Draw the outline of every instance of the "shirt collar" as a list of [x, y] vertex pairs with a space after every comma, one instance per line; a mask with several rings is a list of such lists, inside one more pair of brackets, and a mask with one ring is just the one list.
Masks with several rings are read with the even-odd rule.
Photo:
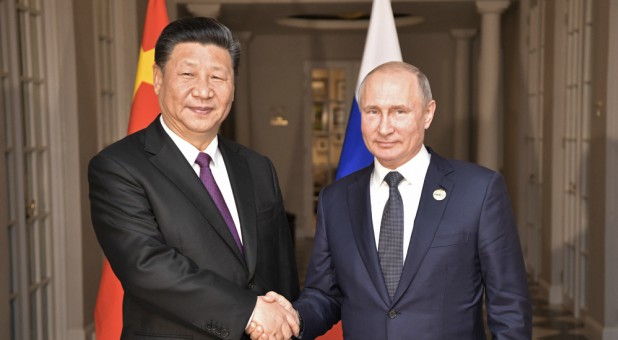
[[430, 155], [425, 146], [423, 145], [417, 154], [407, 162], [395, 169], [389, 169], [380, 164], [378, 160], [374, 158], [374, 170], [372, 176], [372, 181], [379, 186], [383, 183], [385, 176], [392, 171], [397, 171], [404, 177], [404, 181], [410, 183], [414, 183], [424, 179], [428, 167], [430, 162]]
[[220, 152], [218, 148], [218, 135], [212, 140], [205, 150], [199, 150], [194, 146], [179, 136], [168, 127], [161, 116], [159, 118], [162, 125], [164, 129], [187, 160], [189, 164], [193, 165], [197, 157], [200, 152], [204, 152], [208, 154], [211, 158], [214, 165], [216, 167], [221, 158]]

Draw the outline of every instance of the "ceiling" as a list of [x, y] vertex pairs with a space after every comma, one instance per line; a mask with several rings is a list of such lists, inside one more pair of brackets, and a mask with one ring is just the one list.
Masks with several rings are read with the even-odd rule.
[[[249, 31], [255, 34], [306, 34], [313, 29], [284, 26], [277, 24], [277, 20], [296, 15], [310, 15], [329, 16], [338, 15], [359, 17], [364, 14], [368, 16], [371, 11], [371, 0], [334, 0], [330, 1], [320, 0], [313, 1], [301, 0], [226, 0], [215, 1], [211, 0], [176, 0], [178, 15], [215, 16], [235, 32]], [[410, 26], [398, 26], [398, 34], [411, 33], [423, 33], [446, 32], [452, 29], [461, 29], [478, 28], [480, 17], [476, 9], [475, 1], [469, 0], [453, 0], [449, 1], [439, 0], [399, 0], [392, 0], [392, 6], [395, 16], [402, 15], [420, 16], [425, 19], [422, 23]], [[321, 32], [338, 31], [359, 32], [359, 29], [332, 29]]]

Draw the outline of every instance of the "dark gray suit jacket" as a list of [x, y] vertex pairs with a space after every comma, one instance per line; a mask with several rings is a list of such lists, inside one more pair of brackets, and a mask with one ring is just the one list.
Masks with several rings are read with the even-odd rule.
[[[431, 159], [423, 187], [409, 247], [400, 281], [393, 300], [389, 297], [379, 262], [372, 223], [369, 186], [373, 165], [352, 174], [325, 188], [320, 194], [314, 247], [309, 265], [305, 287], [299, 299], [294, 305], [304, 319], [303, 339], [311, 339], [323, 333], [338, 321], [342, 321], [343, 332], [346, 339], [404, 339], [427, 340], [460, 339], [485, 339], [483, 320], [483, 302], [487, 308], [489, 327], [495, 339], [531, 339], [531, 308], [527, 286], [527, 278], [517, 230], [503, 179], [500, 174], [473, 164], [445, 159], [431, 151]], [[446, 197], [434, 196], [434, 191], [443, 189]]]
[[245, 338], [244, 329], [254, 308], [257, 296], [271, 290], [277, 291], [289, 299], [296, 299], [299, 289], [291, 236], [274, 167], [267, 158], [220, 136], [219, 148], [225, 161], [240, 219], [245, 255], [241, 255], [220, 213], [192, 168], [156, 119], [148, 128], [130, 135], [100, 152], [89, 164], [90, 195], [93, 225], [101, 247], [125, 290], [123, 305], [123, 339], [236, 339]]

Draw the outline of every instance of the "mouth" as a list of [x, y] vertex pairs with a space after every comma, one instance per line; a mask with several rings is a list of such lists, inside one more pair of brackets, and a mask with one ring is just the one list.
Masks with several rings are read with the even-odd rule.
[[190, 110], [198, 114], [207, 114], [213, 111], [214, 111], [214, 107], [206, 106], [191, 106], [187, 108], [191, 109]]
[[392, 147], [396, 145], [396, 142], [394, 141], [376, 141], [376, 143], [379, 147], [384, 148], [388, 148]]

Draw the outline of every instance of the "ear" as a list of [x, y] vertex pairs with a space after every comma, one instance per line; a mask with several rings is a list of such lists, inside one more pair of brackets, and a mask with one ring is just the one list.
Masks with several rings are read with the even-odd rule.
[[436, 107], [436, 103], [435, 100], [432, 100], [426, 105], [425, 110], [423, 116], [424, 125], [424, 129], [428, 129], [430, 126], [433, 119]]
[[153, 65], [153, 81], [154, 91], [158, 96], [160, 91], [160, 90], [163, 79], [163, 71], [156, 63], [154, 64]]

